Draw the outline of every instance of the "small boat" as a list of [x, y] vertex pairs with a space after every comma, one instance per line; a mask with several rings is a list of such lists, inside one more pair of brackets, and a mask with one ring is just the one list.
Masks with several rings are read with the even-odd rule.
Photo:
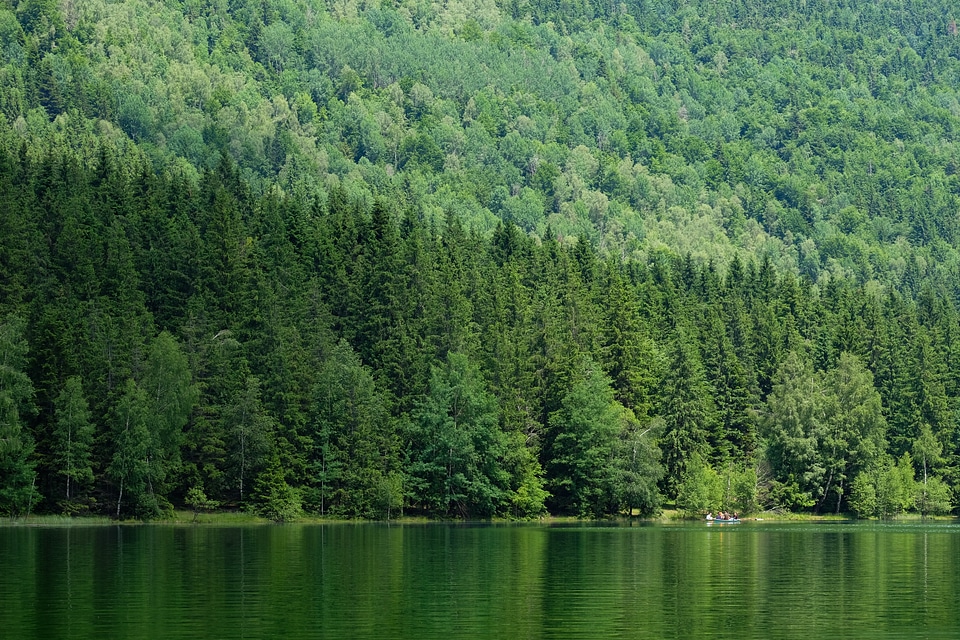
[[706, 521], [708, 524], [715, 523], [726, 524], [730, 524], [739, 523], [740, 519], [736, 517], [726, 517], [722, 518], [718, 517], [714, 517], [711, 513], [706, 516]]
[[709, 518], [706, 520], [707, 524], [733, 524], [740, 523], [740, 519], [736, 518], [723, 518], [725, 519], [717, 518]]

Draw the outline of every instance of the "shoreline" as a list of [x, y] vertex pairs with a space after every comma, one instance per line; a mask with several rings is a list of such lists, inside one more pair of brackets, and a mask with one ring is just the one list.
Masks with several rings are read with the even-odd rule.
[[[329, 516], [304, 516], [285, 523], [278, 523], [251, 513], [239, 511], [220, 511], [201, 513], [195, 517], [192, 511], [177, 510], [171, 517], [147, 521], [132, 519], [118, 520], [105, 516], [32, 515], [26, 518], [0, 518], [0, 527], [63, 527], [148, 525], [155, 526], [240, 526], [285, 524], [346, 525], [369, 524], [408, 525], [443, 524], [535, 524], [620, 523], [669, 523], [700, 522], [702, 518], [683, 517], [676, 510], [664, 510], [661, 514], [651, 517], [632, 517], [623, 516], [601, 520], [586, 519], [570, 516], [545, 516], [538, 519], [514, 520], [499, 518], [480, 520], [433, 519], [421, 516], [406, 516], [389, 520], [346, 519]], [[928, 516], [924, 518], [918, 514], [904, 514], [888, 519], [859, 519], [851, 514], [815, 514], [765, 512], [739, 518], [744, 522], [864, 522], [917, 522], [922, 521], [941, 522], [958, 520], [958, 516]]]

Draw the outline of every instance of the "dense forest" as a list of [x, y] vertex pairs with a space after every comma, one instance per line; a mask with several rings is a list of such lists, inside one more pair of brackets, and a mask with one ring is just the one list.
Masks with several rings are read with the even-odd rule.
[[305, 513], [369, 519], [409, 514], [466, 518], [654, 514], [668, 501], [682, 511], [779, 509], [882, 517], [952, 512], [960, 482], [960, 40], [952, 4], [942, 1], [555, 2], [508, 0], [329, 0], [6, 0], [0, 14], [0, 513], [98, 513], [150, 519], [182, 506], [244, 508], [279, 521]]

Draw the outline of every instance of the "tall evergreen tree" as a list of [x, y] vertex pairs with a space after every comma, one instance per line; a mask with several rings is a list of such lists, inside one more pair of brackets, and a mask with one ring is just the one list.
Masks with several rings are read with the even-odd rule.
[[414, 414], [409, 453], [408, 469], [411, 499], [441, 515], [477, 516], [490, 517], [504, 508], [509, 477], [503, 466], [505, 439], [498, 425], [495, 398], [489, 393], [477, 367], [464, 354], [450, 353], [444, 366], [433, 369], [428, 393]]
[[569, 387], [558, 410], [552, 413], [549, 421], [547, 483], [552, 496], [550, 502], [554, 512], [599, 517], [608, 514], [618, 506], [614, 496], [615, 467], [614, 458], [624, 410], [615, 400], [609, 379], [589, 356], [583, 356], [578, 363]]
[[707, 311], [707, 318], [702, 340], [705, 375], [712, 388], [717, 417], [713, 431], [708, 435], [712, 451], [710, 459], [720, 466], [730, 461], [743, 461], [751, 459], [757, 448], [757, 437], [754, 410], [754, 401], [747, 374], [722, 323], [712, 309]]
[[644, 420], [654, 412], [654, 398], [656, 387], [663, 373], [664, 364], [661, 353], [642, 326], [639, 313], [639, 306], [618, 268], [611, 262], [607, 263], [608, 288], [603, 298], [606, 315], [602, 326], [604, 334], [602, 351], [606, 368], [615, 390], [617, 400], [626, 407], [632, 410], [638, 419]]
[[399, 443], [397, 439], [395, 422], [391, 417], [387, 400], [377, 387], [372, 375], [346, 341], [342, 341], [331, 349], [316, 376], [309, 428], [311, 443], [308, 467], [312, 479], [308, 484], [310, 489], [305, 495], [309, 500], [309, 506], [319, 511], [355, 517], [378, 517], [387, 512], [386, 505], [381, 503], [383, 482], [399, 472]]
[[287, 483], [278, 453], [274, 450], [262, 471], [257, 475], [252, 494], [253, 511], [260, 516], [280, 523], [294, 520], [301, 515], [301, 504], [299, 492]]
[[684, 330], [679, 330], [670, 347], [667, 370], [662, 381], [659, 412], [664, 422], [659, 448], [663, 451], [666, 473], [664, 480], [666, 493], [672, 497], [676, 496], [677, 484], [686, 470], [687, 461], [695, 454], [704, 457], [708, 452], [708, 434], [715, 429], [716, 411], [702, 365], [691, 338]]

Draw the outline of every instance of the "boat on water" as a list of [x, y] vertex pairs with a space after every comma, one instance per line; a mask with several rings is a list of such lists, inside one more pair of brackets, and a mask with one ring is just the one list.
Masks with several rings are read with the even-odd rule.
[[733, 524], [741, 522], [737, 514], [731, 515], [724, 513], [722, 517], [716, 517], [711, 513], [707, 513], [706, 520], [708, 524], [714, 523], [727, 524]]
[[707, 518], [706, 520], [707, 524], [735, 524], [740, 523], [740, 518]]

